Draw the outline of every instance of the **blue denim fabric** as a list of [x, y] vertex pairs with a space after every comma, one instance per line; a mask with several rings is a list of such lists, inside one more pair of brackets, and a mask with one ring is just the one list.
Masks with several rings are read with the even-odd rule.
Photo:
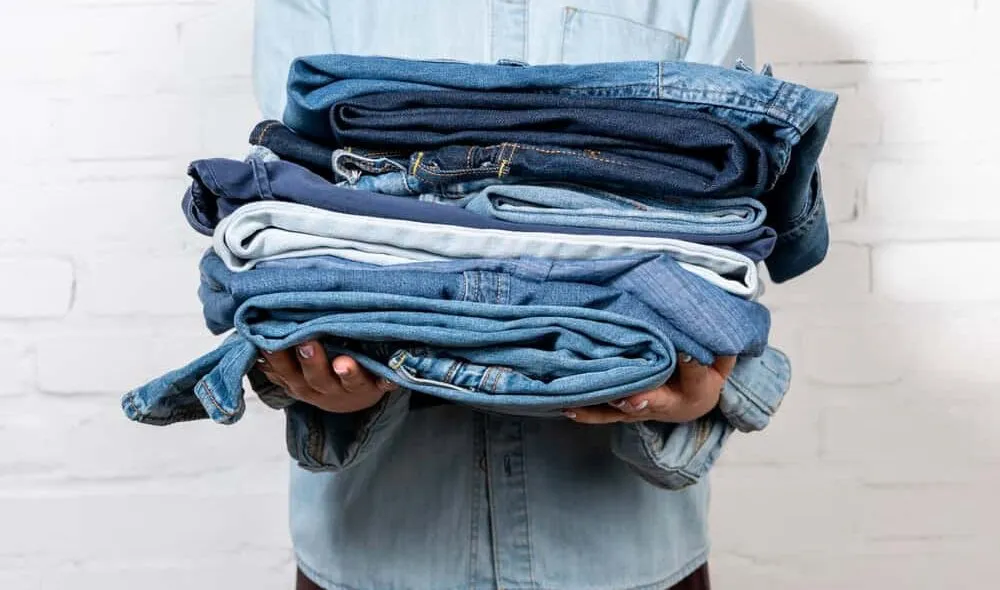
[[[603, 98], [656, 99], [670, 105], [708, 113], [752, 132], [767, 147], [768, 159], [779, 179], [761, 198], [768, 211], [768, 224], [778, 232], [778, 245], [767, 261], [772, 278], [778, 283], [808, 271], [824, 258], [829, 239], [817, 167], [818, 156], [828, 134], [837, 96], [750, 72], [744, 67], [731, 70], [707, 65], [677, 62], [633, 62], [575, 65], [554, 65], [525, 67], [338, 55], [319, 55], [294, 60], [289, 76], [285, 123], [298, 132], [325, 140], [332, 140], [328, 118], [331, 105], [366, 94], [384, 92], [462, 90], [530, 92]], [[476, 171], [466, 178], [454, 172], [489, 167], [494, 177], [503, 176], [520, 144], [510, 144], [473, 152], [463, 148], [437, 150], [427, 162], [421, 157], [410, 164], [417, 181], [434, 184], [480, 179], [483, 171]], [[420, 164], [435, 164], [438, 170], [422, 170]], [[477, 157], [472, 166], [468, 166], [470, 156]]]
[[372, 93], [339, 102], [330, 111], [331, 126], [336, 146], [412, 151], [460, 146], [485, 146], [517, 142], [523, 152], [511, 154], [510, 176], [538, 175], [536, 180], [563, 181], [650, 194], [692, 197], [758, 196], [773, 183], [774, 170], [769, 170], [765, 148], [753, 134], [720, 118], [660, 102], [539, 94], [454, 91]]
[[672, 257], [681, 267], [729, 293], [746, 298], [756, 298], [761, 293], [756, 263], [743, 254], [724, 248], [675, 239], [638, 236], [580, 235], [509, 231], [444, 225], [340, 213], [289, 202], [260, 201], [242, 206], [220, 222], [213, 236], [213, 250], [232, 271], [247, 271], [263, 261], [325, 255], [382, 266], [447, 260], [540, 258], [555, 260], [601, 259], [664, 254]]
[[[773, 230], [763, 226], [766, 210], [758, 200], [746, 197], [727, 199], [687, 199], [663, 195], [655, 197], [618, 193], [561, 183], [551, 183], [542, 185], [515, 185], [491, 184], [479, 192], [450, 193], [445, 191], [415, 195], [419, 199], [462, 206], [479, 213], [514, 222], [620, 228], [626, 226], [654, 232], [661, 221], [680, 234], [691, 230], [693, 240], [702, 234], [727, 234], [759, 231], [763, 234], [773, 235]], [[351, 175], [335, 172], [334, 159], [345, 159], [369, 172], [380, 173], [407, 170], [405, 152], [382, 152], [349, 150], [338, 151], [297, 134], [278, 120], [266, 120], [257, 124], [251, 132], [249, 141], [253, 149], [266, 148], [251, 152], [251, 157], [261, 158], [261, 154], [295, 163], [331, 180]], [[389, 194], [412, 194], [411, 189], [390, 189]], [[536, 212], [528, 213], [528, 207], [537, 207]], [[616, 210], [613, 215], [607, 215], [605, 210]], [[354, 183], [365, 181], [358, 177]], [[657, 221], [643, 223], [651, 218]]]
[[322, 269], [282, 268], [280, 264], [241, 273], [232, 272], [211, 251], [202, 260], [201, 296], [207, 324], [217, 334], [235, 325], [237, 333], [213, 352], [124, 396], [123, 407], [134, 420], [162, 423], [176, 416], [180, 407], [188, 416], [196, 398], [213, 420], [229, 423], [238, 419], [243, 409], [242, 382], [259, 350], [277, 351], [320, 337], [331, 354], [350, 354], [370, 371], [413, 390], [472, 405], [515, 412], [521, 409], [534, 412], [607, 402], [661, 384], [673, 373], [678, 349], [708, 365], [716, 355], [762, 355], [770, 323], [767, 308], [732, 296], [684, 270], [667, 256], [555, 262], [538, 259], [461, 261], [376, 267], [335, 259], [323, 259]]
[[513, 222], [454, 207], [443, 207], [428, 202], [337, 187], [307, 169], [289, 162], [277, 161], [265, 162], [252, 157], [244, 161], [221, 159], [196, 160], [189, 165], [188, 172], [193, 181], [185, 195], [182, 206], [190, 224], [200, 233], [211, 234], [218, 222], [244, 204], [266, 200], [295, 202], [327, 210], [358, 215], [474, 228], [557, 234], [590, 234], [670, 238], [732, 247], [756, 261], [761, 260], [771, 252], [775, 240], [773, 232], [761, 231], [737, 233], [685, 231], [675, 232], [671, 224], [634, 228], [624, 223], [609, 223], [584, 225]]
[[[216, 335], [238, 325], [235, 319], [248, 299], [261, 296], [324, 293], [414, 298], [431, 302], [431, 308], [463, 301], [456, 309], [472, 309], [467, 302], [489, 303], [524, 310], [540, 305], [591, 310], [647, 322], [654, 331], [661, 331], [680, 351], [690, 354], [704, 364], [710, 364], [716, 355], [760, 354], [767, 340], [770, 316], [765, 306], [729, 294], [683, 268], [666, 254], [594, 260], [551, 260], [527, 258], [508, 260], [475, 259], [379, 266], [330, 257], [270, 261], [251, 271], [234, 272], [211, 250], [202, 257], [200, 295], [207, 326]], [[467, 351], [471, 354], [493, 355], [492, 351]], [[409, 338], [429, 345], [432, 341]], [[454, 321], [465, 321], [458, 312]]]

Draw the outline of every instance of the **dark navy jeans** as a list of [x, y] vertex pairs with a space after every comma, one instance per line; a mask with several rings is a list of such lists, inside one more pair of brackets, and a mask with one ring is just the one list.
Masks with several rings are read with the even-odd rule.
[[[721, 118], [660, 102], [542, 94], [453, 91], [389, 92], [359, 96], [337, 103], [331, 110], [331, 125], [335, 146], [412, 151], [464, 146], [490, 146], [513, 142], [522, 147], [510, 156], [508, 175], [540, 181], [560, 181], [660, 196], [700, 197], [759, 196], [772, 185], [775, 176], [761, 142], [747, 131]], [[476, 168], [450, 161], [443, 169], [454, 171]]]

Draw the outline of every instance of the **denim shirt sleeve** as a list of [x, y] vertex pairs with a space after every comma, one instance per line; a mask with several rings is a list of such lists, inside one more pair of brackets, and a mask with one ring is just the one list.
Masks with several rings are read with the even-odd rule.
[[394, 434], [408, 413], [410, 394], [408, 390], [400, 390], [388, 394], [372, 408], [348, 414], [334, 414], [295, 400], [280, 387], [272, 383], [255, 366], [247, 375], [253, 389], [265, 404], [274, 409], [285, 409], [287, 426], [286, 437], [289, 452], [303, 468], [313, 471], [337, 471], [348, 468], [362, 460]]
[[286, 99], [286, 84], [290, 63], [294, 58], [305, 55], [333, 53], [334, 47], [329, 24], [327, 0], [256, 0], [255, 7], [253, 65], [253, 76], [254, 90], [258, 105], [265, 119], [279, 119], [284, 111]]
[[394, 436], [408, 415], [410, 403], [410, 390], [401, 389], [385, 395], [379, 403], [367, 410], [346, 414], [337, 414], [324, 411], [314, 406], [299, 402], [286, 408], [286, 443], [290, 454], [302, 468], [311, 471], [337, 472], [347, 469], [361, 462]]
[[650, 421], [646, 422], [615, 425], [616, 430], [612, 438], [612, 451], [642, 477], [654, 485], [668, 489], [679, 489], [694, 484], [705, 475], [719, 457], [727, 439], [734, 431], [755, 432], [765, 428], [780, 405], [789, 388], [791, 375], [789, 359], [779, 350], [769, 347], [760, 357], [741, 357], [726, 382], [715, 410], [693, 422], [677, 424]]

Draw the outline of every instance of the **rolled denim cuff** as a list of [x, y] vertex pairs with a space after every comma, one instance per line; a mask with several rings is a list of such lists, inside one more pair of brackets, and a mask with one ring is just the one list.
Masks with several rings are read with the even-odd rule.
[[692, 422], [677, 424], [657, 422], [623, 423], [616, 425], [611, 445], [613, 453], [627, 463], [638, 474], [653, 485], [671, 490], [678, 490], [697, 483], [715, 463], [727, 439], [734, 429], [716, 410]]
[[789, 388], [791, 376], [791, 366], [788, 358], [783, 352], [769, 346], [760, 357], [741, 357], [730, 375], [720, 396], [719, 409], [730, 425], [743, 432], [754, 432], [765, 428], [780, 405]]
[[286, 441], [289, 453], [303, 469], [316, 472], [334, 472], [346, 469], [363, 460], [393, 436], [402, 424], [409, 410], [411, 392], [404, 388], [385, 395], [379, 403], [366, 410], [345, 414], [330, 413], [304, 403], [295, 403], [286, 409]]
[[256, 366], [250, 369], [247, 375], [250, 385], [253, 390], [264, 404], [273, 409], [279, 410], [287, 408], [296, 402], [284, 389], [270, 381]]

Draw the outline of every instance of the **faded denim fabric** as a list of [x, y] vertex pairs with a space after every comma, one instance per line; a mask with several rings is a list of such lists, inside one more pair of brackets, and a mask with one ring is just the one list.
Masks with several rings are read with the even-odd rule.
[[676, 351], [686, 352], [703, 364], [711, 364], [716, 356], [761, 355], [765, 351], [770, 315], [762, 305], [733, 297], [680, 268], [669, 256], [555, 262], [539, 259], [458, 261], [377, 267], [336, 259], [316, 259], [316, 267], [283, 268], [279, 263], [247, 272], [232, 272], [211, 251], [203, 257], [200, 294], [208, 327], [217, 335], [235, 326], [238, 336], [230, 337], [216, 350], [127, 394], [122, 401], [127, 415], [136, 421], [163, 424], [182, 414], [187, 417], [198, 401], [215, 422], [234, 423], [243, 412], [242, 382], [260, 351], [282, 350], [311, 339], [322, 338], [330, 356], [348, 353], [367, 369], [412, 390], [487, 409], [516, 414], [523, 409], [533, 413], [608, 402], [664, 383], [676, 367]]
[[213, 235], [213, 249], [231, 270], [249, 270], [264, 261], [291, 258], [302, 259], [319, 255], [329, 255], [377, 265], [392, 265], [413, 262], [458, 259], [535, 257], [556, 260], [594, 259], [661, 253], [670, 255], [683, 269], [736, 296], [754, 299], [759, 293], [761, 285], [754, 261], [738, 253], [723, 248], [664, 238], [556, 234], [461, 227], [338, 213], [292, 203], [262, 201], [243, 206], [222, 220]]

